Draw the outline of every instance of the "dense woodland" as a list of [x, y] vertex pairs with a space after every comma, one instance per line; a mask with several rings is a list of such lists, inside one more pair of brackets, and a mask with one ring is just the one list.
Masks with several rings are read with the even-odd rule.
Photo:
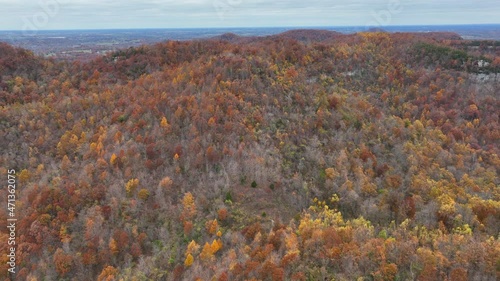
[[[7, 255], [0, 256], [1, 279], [32, 280], [429, 280], [500, 280], [500, 98], [500, 46], [497, 42], [461, 40], [458, 35], [445, 33], [416, 34], [372, 32], [344, 35], [333, 32], [300, 30], [267, 37], [244, 38], [229, 34], [202, 41], [169, 41], [154, 45], [125, 49], [87, 62], [47, 60], [26, 51], [0, 43], [0, 173], [6, 180], [8, 168], [17, 170], [17, 275], [7, 276]], [[0, 229], [0, 241], [8, 241], [8, 229]], [[8, 212], [2, 207], [0, 221], [6, 222]], [[1, 252], [6, 254], [8, 245], [1, 242]], [[7, 198], [6, 189], [0, 190], [0, 198]]]

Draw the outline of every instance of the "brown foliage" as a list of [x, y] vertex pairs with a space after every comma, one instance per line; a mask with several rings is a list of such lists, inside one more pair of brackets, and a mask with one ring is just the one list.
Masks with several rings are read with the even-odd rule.
[[72, 268], [73, 264], [73, 258], [71, 255], [67, 254], [61, 249], [59, 247], [54, 254], [54, 258], [53, 259], [55, 267], [57, 272], [60, 276], [64, 276], [70, 272]]

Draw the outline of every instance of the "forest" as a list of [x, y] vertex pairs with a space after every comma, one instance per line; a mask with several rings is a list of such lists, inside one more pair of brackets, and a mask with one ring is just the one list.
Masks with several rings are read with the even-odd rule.
[[[9, 229], [0, 227], [0, 278], [4, 280], [275, 280], [500, 280], [500, 43], [493, 41], [468, 41], [453, 33], [400, 33], [368, 32], [348, 34], [316, 30], [297, 30], [271, 36], [246, 38], [231, 33], [205, 40], [171, 41], [125, 49], [88, 61], [67, 61], [41, 58], [29, 51], [0, 43], [0, 173], [6, 185], [9, 170], [16, 170], [16, 274], [8, 273]], [[2, 187], [0, 221], [6, 223], [8, 190]]]

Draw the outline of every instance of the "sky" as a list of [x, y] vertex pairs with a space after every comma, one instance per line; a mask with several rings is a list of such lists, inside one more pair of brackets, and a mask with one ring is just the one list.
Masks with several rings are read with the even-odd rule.
[[426, 0], [293, 0], [289, 1], [277, 0], [0, 0], [0, 30], [51, 30], [74, 29], [111, 29], [134, 28], [196, 28], [229, 27], [272, 27], [355, 26], [382, 27], [392, 25], [425, 25], [500, 23], [500, 0], [444, 0], [440, 1]]

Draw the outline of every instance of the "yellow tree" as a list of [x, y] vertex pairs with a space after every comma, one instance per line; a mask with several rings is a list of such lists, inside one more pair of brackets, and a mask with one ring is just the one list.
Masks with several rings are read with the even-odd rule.
[[207, 242], [206, 242], [200, 254], [200, 257], [202, 261], [208, 262], [214, 260], [214, 254], [212, 250], [212, 246]]
[[182, 201], [183, 207], [182, 218], [186, 220], [192, 219], [196, 214], [197, 213], [194, 196], [189, 192], [187, 192], [184, 196]]
[[216, 233], [218, 228], [218, 224], [217, 219], [213, 219], [215, 220], [208, 221], [206, 224], [206, 228], [208, 233], [212, 235]]
[[193, 263], [194, 261], [194, 257], [190, 254], [188, 254], [184, 262], [184, 264], [186, 267], [190, 267]]
[[139, 184], [139, 180], [137, 179], [130, 179], [125, 186], [125, 189], [127, 193], [127, 195], [131, 195], [132, 192], [137, 188]]
[[117, 275], [118, 271], [117, 269], [112, 266], [108, 266], [104, 268], [98, 277], [97, 281], [108, 281], [115, 280], [115, 275]]

